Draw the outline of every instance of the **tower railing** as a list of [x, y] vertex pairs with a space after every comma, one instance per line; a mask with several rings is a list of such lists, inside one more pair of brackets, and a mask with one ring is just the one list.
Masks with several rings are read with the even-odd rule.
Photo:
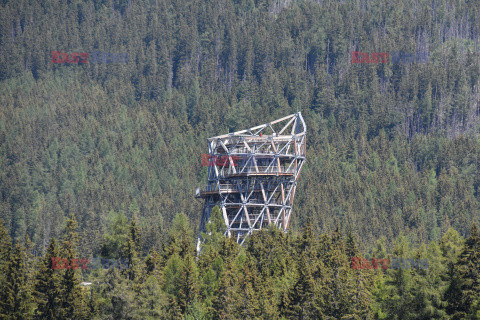
[[209, 138], [208, 142], [210, 158], [216, 161], [209, 161], [207, 185], [197, 189], [195, 197], [204, 198], [205, 202], [200, 230], [203, 230], [210, 217], [213, 206], [218, 205], [223, 215], [226, 228], [225, 235], [235, 238], [241, 245], [249, 234], [272, 223], [286, 232], [288, 228], [298, 178], [305, 160], [306, 125], [300, 112], [274, 121], [248, 129], [215, 137]]

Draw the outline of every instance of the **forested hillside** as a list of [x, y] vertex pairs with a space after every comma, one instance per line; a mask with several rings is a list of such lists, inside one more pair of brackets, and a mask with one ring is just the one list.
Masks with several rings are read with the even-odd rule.
[[480, 319], [480, 284], [478, 272], [480, 268], [480, 235], [476, 226], [472, 227], [469, 237], [465, 240], [453, 229], [449, 229], [440, 240], [414, 249], [405, 236], [397, 237], [391, 251], [386, 248], [384, 236], [378, 243], [375, 249], [365, 257], [357, 248], [355, 236], [350, 233], [345, 236], [337, 231], [317, 234], [309, 221], [300, 235], [286, 234], [275, 228], [265, 229], [250, 236], [242, 248], [232, 239], [224, 236], [225, 227], [220, 210], [216, 206], [212, 213], [211, 223], [207, 224], [201, 253], [196, 256], [192, 229], [185, 215], [177, 214], [159, 251], [152, 249], [146, 257], [141, 257], [141, 233], [134, 217], [126, 226], [106, 235], [102, 256], [125, 260], [113, 267], [103, 258], [100, 265], [87, 256], [79, 254], [77, 223], [73, 215], [67, 220], [59, 241], [51, 238], [44, 256], [35, 258], [31, 253], [32, 245], [29, 241], [13, 246], [4, 226], [0, 224], [0, 316], [4, 319], [166, 319], [430, 319]]
[[[206, 168], [200, 166], [200, 154], [206, 152], [206, 137], [270, 121], [301, 109], [308, 125], [307, 163], [301, 178], [293, 216], [293, 229], [303, 225], [309, 216], [318, 231], [352, 228], [367, 244], [384, 234], [389, 241], [403, 231], [414, 241], [437, 239], [450, 225], [465, 235], [472, 221], [479, 221], [479, 145], [478, 141], [480, 85], [478, 2], [403, 1], [388, 3], [381, 1], [286, 1], [155, 1], [3, 1], [1, 9], [0, 88], [0, 168], [1, 216], [14, 240], [29, 236], [41, 252], [51, 236], [57, 235], [62, 221], [72, 212], [77, 218], [87, 249], [98, 250], [109, 212], [138, 213], [140, 225], [147, 235], [146, 249], [157, 243], [176, 212], [183, 212], [198, 226], [202, 202], [193, 198], [195, 187], [205, 183]], [[376, 52], [427, 52], [428, 63], [404, 64], [351, 64], [351, 51]], [[128, 63], [53, 64], [51, 51], [128, 53]]]
[[[475, 303], [446, 307], [447, 283], [457, 295], [461, 282], [454, 282], [456, 256], [437, 250], [443, 238], [456, 231], [458, 239], [472, 237], [472, 225], [480, 222], [480, 2], [471, 0], [400, 0], [396, 1], [198, 0], [5, 0], [0, 2], [0, 218], [5, 224], [4, 247], [16, 243], [1, 259], [29, 253], [45, 261], [65, 244], [51, 245], [52, 238], [63, 239], [69, 222], [76, 220], [78, 237], [75, 251], [81, 257], [117, 258], [124, 255], [132, 220], [139, 232], [136, 254], [146, 268], [138, 285], [166, 295], [171, 303], [157, 308], [184, 315], [194, 299], [202, 302], [197, 311], [209, 318], [255, 318], [238, 312], [229, 302], [212, 299], [236, 281], [229, 275], [258, 262], [254, 246], [239, 249], [225, 239], [223, 256], [227, 269], [216, 265], [210, 275], [201, 275], [195, 295], [178, 302], [180, 289], [172, 286], [180, 272], [198, 272], [213, 261], [195, 261], [186, 248], [168, 249], [176, 215], [187, 218], [189, 243], [197, 235], [203, 203], [193, 197], [197, 186], [205, 184], [207, 168], [201, 165], [201, 153], [207, 153], [206, 138], [265, 123], [300, 110], [307, 124], [307, 160], [297, 188], [290, 231], [284, 246], [292, 257], [278, 262], [286, 273], [261, 276], [279, 291], [262, 293], [274, 299], [275, 310], [262, 311], [262, 315], [293, 317], [291, 299], [309, 302], [308, 293], [296, 298], [287, 295], [298, 277], [319, 285], [332, 277], [317, 273], [326, 268], [312, 265], [314, 276], [296, 270], [315, 254], [326, 265], [330, 238], [352, 236], [360, 253], [370, 255], [381, 245], [391, 254], [401, 243], [424, 252], [433, 245], [430, 258], [438, 262], [430, 277], [407, 281], [443, 281], [439, 291], [422, 293], [449, 316], [460, 310], [473, 316]], [[352, 63], [352, 51], [423, 53], [428, 61], [421, 63]], [[127, 53], [128, 62], [52, 63], [52, 50], [67, 53]], [[355, 310], [343, 315], [345, 319], [382, 314], [389, 319], [389, 303], [374, 305], [367, 301], [397, 299], [398, 292], [375, 298], [357, 293]], [[311, 305], [307, 317], [341, 318], [325, 297], [315, 296], [319, 304]], [[299, 247], [308, 220], [324, 251], [311, 254]], [[245, 277], [241, 292], [260, 290], [262, 284]], [[144, 282], [147, 274], [160, 269], [166, 282]], [[371, 285], [380, 291], [394, 284], [371, 280]], [[221, 303], [227, 316], [212, 313], [213, 303]], [[145, 259], [150, 252], [163, 256], [154, 262]], [[348, 270], [350, 257], [345, 253], [342, 264]], [[413, 304], [421, 298], [416, 296], [407, 302]], [[478, 253], [478, 241], [470, 246]], [[397, 319], [416, 318], [407, 314]], [[302, 290], [314, 290], [302, 283]], [[33, 303], [23, 310], [35, 310]]]

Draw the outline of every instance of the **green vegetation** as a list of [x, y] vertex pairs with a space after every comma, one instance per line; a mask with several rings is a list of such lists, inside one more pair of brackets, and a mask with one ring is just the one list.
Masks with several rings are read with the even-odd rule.
[[[480, 1], [394, 1], [218, 0], [74, 0], [68, 1], [0, 0], [0, 216], [6, 227], [0, 231], [1, 319], [46, 319], [102, 317], [141, 319], [204, 318], [354, 318], [405, 319], [480, 318], [478, 267], [478, 236], [471, 225], [480, 223], [480, 58], [479, 53]], [[279, 118], [300, 109], [308, 125], [307, 160], [297, 188], [290, 232], [287, 236], [272, 230], [259, 233], [243, 248], [222, 237], [222, 223], [210, 225], [202, 254], [197, 260], [193, 253], [203, 202], [194, 199], [195, 187], [205, 184], [206, 168], [201, 166], [201, 154], [206, 152], [206, 138]], [[351, 270], [349, 263], [351, 256], [386, 257], [387, 253], [406, 258], [429, 258], [429, 270]], [[80, 258], [96, 256], [130, 261], [126, 270], [51, 270], [51, 257], [58, 255]], [[429, 61], [419, 64], [351, 64], [351, 52], [427, 52]], [[128, 53], [128, 63], [52, 64], [50, 51]], [[87, 280], [94, 283], [91, 290], [78, 284]]]
[[[25, 254], [26, 244], [7, 247], [7, 260], [0, 263], [0, 268], [7, 271], [0, 276], [2, 296], [0, 314], [6, 319], [169, 319], [439, 319], [479, 319], [480, 237], [475, 224], [465, 242], [452, 228], [438, 241], [414, 249], [403, 235], [395, 240], [393, 256], [429, 260], [428, 268], [353, 269], [349, 254], [356, 245], [355, 236], [344, 237], [338, 232], [316, 235], [309, 221], [301, 234], [285, 234], [274, 227], [252, 235], [244, 247], [240, 247], [231, 239], [218, 232], [223, 224], [220, 212], [217, 206], [207, 227], [207, 239], [200, 254], [196, 257], [192, 230], [185, 215], [178, 214], [160, 252], [153, 250], [145, 258], [137, 258], [135, 248], [140, 239], [133, 219], [130, 224], [129, 238], [121, 242], [129, 261], [127, 269], [51, 269], [51, 257], [59, 255], [69, 257], [75, 252], [76, 221], [70, 218], [66, 224], [64, 240], [60, 249], [53, 237], [44, 258], [36, 259]], [[372, 256], [381, 257], [386, 253], [380, 239]], [[93, 284], [86, 286], [79, 286], [79, 277]], [[2, 224], [0, 232], [5, 230]]]

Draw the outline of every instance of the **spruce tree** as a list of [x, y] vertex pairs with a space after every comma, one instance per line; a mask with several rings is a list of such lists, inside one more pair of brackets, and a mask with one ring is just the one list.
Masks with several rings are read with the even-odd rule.
[[205, 232], [202, 232], [201, 237], [202, 242], [201, 245], [201, 261], [202, 265], [206, 266], [210, 264], [217, 256], [221, 246], [224, 238], [225, 238], [224, 233], [226, 228], [223, 219], [222, 214], [217, 205], [212, 210], [210, 220], [206, 223], [205, 228]]
[[177, 301], [176, 297], [170, 297], [168, 300], [168, 304], [166, 310], [166, 319], [178, 320], [183, 319], [183, 317], [181, 309]]
[[220, 283], [214, 295], [212, 310], [214, 319], [234, 319], [238, 318], [237, 313], [239, 309], [239, 302], [241, 301], [241, 297], [238, 288], [237, 273], [232, 269], [232, 265], [227, 262], [224, 268], [220, 278]]
[[177, 254], [182, 258], [190, 252], [193, 252], [194, 249], [192, 245], [193, 233], [188, 220], [184, 213], [180, 214], [177, 214], [173, 220], [172, 226], [169, 232], [168, 239], [162, 245], [162, 259], [165, 263], [172, 255]]
[[33, 318], [33, 300], [31, 295], [31, 291], [28, 286], [29, 280], [26, 275], [25, 254], [23, 247], [17, 243], [12, 251], [11, 251], [8, 259], [4, 278], [0, 288], [1, 292], [0, 311], [0, 318], [8, 320], [24, 319], [28, 320]]
[[0, 219], [0, 271], [3, 276], [4, 272], [4, 268], [9, 257], [11, 249], [12, 249], [12, 241], [10, 235], [9, 235], [7, 230], [4, 225], [3, 220]]
[[123, 319], [132, 319], [136, 309], [138, 301], [136, 301], [137, 295], [131, 287], [132, 282], [124, 277], [117, 268], [109, 268], [104, 277], [104, 282], [99, 284], [99, 290], [103, 298], [106, 298], [106, 300], [101, 301], [100, 310], [102, 313], [102, 318]]
[[[407, 318], [411, 318], [415, 316], [414, 308], [415, 302], [415, 284], [414, 277], [411, 271], [403, 266], [401, 263], [398, 268], [393, 262], [391, 267], [396, 269], [387, 270], [388, 274], [388, 279], [387, 283], [388, 287], [388, 293], [390, 297], [385, 303], [385, 308], [388, 312], [390, 317]], [[396, 245], [393, 252], [397, 259], [406, 259], [410, 254], [410, 245], [405, 236], [399, 236], [396, 241]]]
[[140, 261], [138, 257], [138, 252], [140, 245], [140, 239], [139, 232], [138, 228], [136, 224], [136, 217], [134, 216], [130, 224], [128, 231], [128, 237], [123, 256], [125, 256], [127, 260], [128, 264], [128, 268], [126, 269], [126, 273], [129, 280], [133, 281], [135, 278], [140, 276]]
[[4, 314], [3, 308], [8, 306], [7, 304], [3, 304], [2, 301], [5, 302], [9, 299], [7, 292], [8, 293], [6, 289], [7, 283], [6, 275], [9, 268], [10, 262], [10, 257], [13, 249], [12, 244], [11, 238], [3, 224], [3, 220], [0, 220], [0, 303], [1, 307], [0, 311], [0, 315]]
[[0, 219], [0, 301], [6, 301], [8, 297], [7, 296], [7, 291], [5, 290], [6, 284], [6, 275], [9, 265], [10, 257], [12, 249], [13, 250], [12, 246], [12, 242], [11, 238], [3, 224], [3, 220]]
[[87, 317], [88, 312], [84, 294], [81, 289], [80, 284], [78, 265], [78, 258], [76, 248], [78, 242], [77, 223], [72, 213], [67, 221], [62, 242], [61, 255], [63, 257], [67, 260], [68, 264], [65, 269], [61, 282], [60, 316], [64, 318], [83, 319]]
[[472, 308], [473, 304], [476, 300], [480, 291], [480, 236], [476, 225], [474, 224], [471, 230], [469, 238], [466, 239], [463, 249], [458, 258], [455, 269], [449, 289], [447, 291], [446, 296], [449, 303], [448, 308], [448, 312], [452, 315], [452, 319], [461, 319], [473, 314], [474, 310]]
[[47, 250], [43, 258], [38, 265], [38, 270], [35, 276], [35, 280], [33, 293], [37, 307], [35, 311], [35, 319], [41, 319], [54, 320], [60, 318], [61, 279], [61, 275], [64, 271], [62, 270], [54, 269], [52, 263], [52, 259], [60, 258], [58, 255], [58, 251], [56, 242], [54, 238], [52, 238], [47, 248]]
[[166, 308], [168, 299], [164, 292], [161, 289], [161, 281], [154, 275], [149, 275], [141, 284], [139, 289], [139, 293], [135, 297], [135, 309], [134, 313], [135, 315], [135, 319], [158, 319], [165, 315]]
[[190, 255], [184, 257], [183, 268], [180, 279], [178, 295], [177, 301], [181, 311], [183, 315], [187, 314], [188, 309], [194, 302], [197, 297], [198, 291], [198, 274], [195, 263], [193, 257]]
[[353, 235], [351, 229], [349, 229], [347, 234], [346, 247], [346, 253], [347, 257], [351, 262], [351, 258], [356, 257], [360, 254], [359, 253], [354, 236]]
[[298, 265], [298, 278], [294, 285], [289, 292], [288, 301], [289, 304], [287, 310], [284, 311], [289, 318], [304, 319], [314, 318], [316, 312], [315, 281], [314, 281], [312, 269], [310, 261], [307, 259], [306, 254], [302, 254], [301, 258]]
[[258, 299], [259, 301], [259, 296], [257, 293], [259, 290], [255, 290], [255, 284], [260, 280], [257, 275], [255, 267], [251, 263], [251, 259], [248, 262], [244, 264], [239, 277], [239, 288], [241, 296], [238, 306], [239, 310], [238, 312], [239, 318], [244, 319], [257, 319], [260, 315], [260, 309]]

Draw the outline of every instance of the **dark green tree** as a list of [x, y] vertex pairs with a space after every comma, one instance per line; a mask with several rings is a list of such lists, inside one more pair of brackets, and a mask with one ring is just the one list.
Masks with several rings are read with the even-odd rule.
[[106, 258], [120, 258], [123, 252], [122, 248], [123, 249], [128, 240], [129, 230], [128, 219], [123, 212], [110, 211], [107, 216], [107, 228], [104, 233], [101, 248], [101, 254]]
[[198, 273], [194, 259], [191, 255], [189, 255], [184, 257], [183, 265], [183, 269], [181, 273], [177, 301], [183, 315], [187, 314], [189, 310], [197, 298], [198, 292]]
[[48, 246], [45, 254], [38, 264], [38, 269], [34, 281], [33, 296], [34, 296], [37, 307], [35, 311], [35, 319], [47, 319], [51, 320], [58, 319], [60, 315], [61, 281], [63, 270], [56, 269], [62, 262], [56, 259], [60, 259], [55, 238], [52, 238]]
[[65, 318], [80, 319], [84, 319], [89, 316], [86, 301], [86, 297], [80, 286], [79, 269], [78, 257], [76, 247], [78, 242], [77, 223], [73, 214], [72, 213], [67, 221], [62, 240], [62, 244], [60, 252], [63, 259], [66, 259], [65, 270], [62, 277], [60, 287], [60, 317]]
[[128, 264], [128, 268], [126, 269], [126, 273], [129, 280], [133, 281], [140, 276], [140, 260], [138, 256], [138, 252], [140, 248], [140, 239], [139, 230], [136, 223], [136, 217], [134, 216], [130, 224], [128, 231], [128, 237], [127, 242], [125, 246], [123, 255], [127, 260]]
[[27, 276], [25, 261], [25, 254], [24, 249], [18, 242], [10, 253], [8, 259], [4, 277], [0, 288], [1, 292], [0, 311], [0, 317], [7, 320], [14, 319], [33, 319], [33, 299], [31, 294], [30, 281]]
[[315, 318], [319, 311], [316, 304], [317, 300], [316, 293], [316, 286], [310, 261], [303, 253], [298, 265], [298, 278], [289, 292], [288, 300], [288, 304], [285, 309], [284, 313], [288, 318], [301, 319], [311, 319]]
[[12, 248], [12, 241], [10, 236], [8, 233], [7, 229], [5, 228], [3, 220], [0, 219], [0, 272], [1, 270], [3, 275], [4, 274], [3, 269], [4, 271], [3, 267], [6, 266], [6, 263], [9, 257], [10, 252]]
[[474, 224], [471, 229], [469, 237], [466, 240], [462, 251], [459, 256], [451, 277], [451, 283], [446, 293], [446, 297], [448, 302], [448, 313], [452, 315], [452, 319], [462, 319], [472, 315], [477, 312], [472, 307], [474, 302], [478, 299], [478, 295], [480, 291], [480, 237], [477, 226]]
[[240, 293], [238, 288], [238, 284], [235, 271], [232, 269], [231, 265], [227, 264], [223, 270], [220, 279], [220, 283], [214, 295], [215, 297], [212, 308], [213, 310], [213, 319], [231, 319], [238, 318], [239, 303], [241, 299]]

